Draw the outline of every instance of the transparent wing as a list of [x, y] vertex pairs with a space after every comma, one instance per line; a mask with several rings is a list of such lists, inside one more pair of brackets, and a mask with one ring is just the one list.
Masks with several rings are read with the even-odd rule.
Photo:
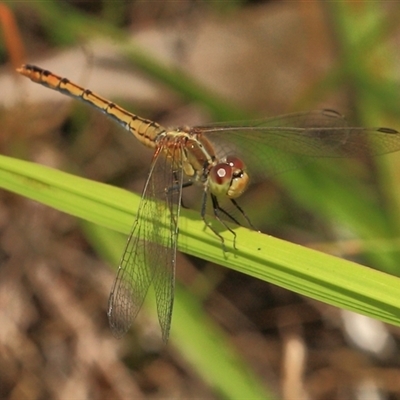
[[[127, 332], [142, 306], [150, 285], [153, 283], [155, 291], [158, 315], [164, 342], [168, 340], [172, 313], [174, 294], [176, 248], [182, 177], [178, 171], [172, 171], [173, 163], [168, 162], [159, 149], [155, 153], [151, 166], [150, 173], [145, 185], [137, 216], [128, 239], [109, 298], [108, 316], [113, 335], [120, 337]], [[172, 187], [177, 190], [165, 190]]]
[[[193, 128], [193, 131], [205, 134], [215, 147], [219, 157], [231, 154], [237, 155], [243, 159], [247, 166], [258, 179], [291, 169], [310, 161], [314, 158], [323, 157], [357, 157], [367, 155], [377, 155], [400, 150], [400, 133], [392, 129], [386, 128], [372, 128], [350, 127], [343, 116], [332, 110], [322, 110], [310, 112], [287, 115], [270, 119], [249, 122], [242, 126], [235, 124], [220, 124]], [[267, 168], [260, 168], [260, 166], [267, 166]], [[294, 156], [289, 158], [288, 154]]]
[[[171, 322], [174, 297], [175, 277], [176, 253], [178, 234], [178, 225], [182, 195], [183, 175], [183, 171], [181, 167], [182, 149], [179, 142], [173, 154], [169, 154], [168, 159], [162, 156], [162, 161], [158, 165], [155, 178], [157, 181], [155, 186], [162, 191], [162, 195], [165, 200], [163, 204], [164, 209], [158, 213], [157, 218], [162, 218], [162, 223], [165, 233], [160, 235], [161, 230], [155, 233], [158, 238], [158, 243], [162, 243], [162, 249], [154, 263], [154, 279], [153, 283], [155, 291], [158, 316], [162, 332], [163, 342], [167, 342], [169, 334]], [[156, 223], [153, 229], [159, 230]]]

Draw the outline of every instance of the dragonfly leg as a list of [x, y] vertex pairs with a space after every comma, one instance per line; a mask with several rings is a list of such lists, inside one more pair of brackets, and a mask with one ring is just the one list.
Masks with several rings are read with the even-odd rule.
[[238, 221], [219, 205], [217, 197], [211, 193], [211, 197], [213, 206], [214, 215], [217, 220], [228, 230], [232, 233], [233, 237], [233, 246], [236, 251], [236, 233], [228, 226], [226, 222], [221, 219], [219, 215], [220, 212], [227, 216], [233, 221], [237, 224], [240, 225]]
[[[203, 195], [201, 211], [201, 216], [203, 221], [206, 226], [207, 227], [219, 238], [222, 244], [223, 250], [225, 252], [227, 251], [226, 248], [224, 239], [221, 234], [220, 234], [214, 229], [210, 223], [206, 218], [206, 210], [207, 198], [208, 192], [205, 190]], [[218, 215], [217, 218], [219, 220]]]
[[[214, 213], [220, 212], [226, 216], [236, 224], [239, 225], [241, 225], [238, 220], [223, 208], [219, 205], [218, 199], [216, 197], [213, 199]], [[222, 221], [221, 222], [222, 224]]]
[[[166, 189], [167, 194], [173, 191], [177, 191], [180, 189], [180, 185], [178, 184], [174, 184], [173, 186]], [[189, 187], [193, 185], [193, 182], [189, 181], [187, 182], [185, 182], [181, 185], [183, 189], [187, 187]], [[181, 207], [186, 209], [190, 208], [186, 206], [185, 205], [183, 201], [183, 199], [181, 196]]]
[[257, 231], [259, 230], [253, 225], [251, 221], [247, 215], [244, 211], [234, 199], [230, 199], [231, 201], [234, 205], [236, 207], [246, 220], [249, 226], [253, 229]]

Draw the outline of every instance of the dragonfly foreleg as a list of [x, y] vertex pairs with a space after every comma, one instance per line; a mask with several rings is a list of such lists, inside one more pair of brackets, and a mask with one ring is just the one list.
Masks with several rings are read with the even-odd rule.
[[[178, 184], [174, 184], [173, 186], [166, 189], [166, 193], [168, 194], [171, 192], [180, 190], [180, 185]], [[189, 182], [185, 182], [181, 185], [182, 189], [189, 187], [193, 185], [193, 182], [191, 181], [187, 181]], [[186, 209], [190, 208], [186, 206], [185, 205], [183, 201], [183, 197], [181, 197], [181, 207]]]
[[[252, 223], [250, 219], [244, 211], [238, 204], [234, 199], [230, 199], [234, 206], [236, 207], [246, 220], [249, 226], [253, 229], [257, 231], [259, 231]], [[229, 217], [229, 214], [228, 215]]]
[[[234, 222], [239, 225], [238, 221], [225, 210], [224, 209], [220, 207], [217, 197], [215, 195], [211, 194], [212, 206], [213, 204], [213, 210], [214, 216], [220, 224], [224, 226], [233, 236], [233, 246], [236, 251], [236, 234], [227, 224], [224, 220], [220, 218], [220, 214], [218, 213], [222, 213], [227, 216]], [[224, 247], [224, 251], [226, 251], [225, 249], [224, 240], [221, 235], [216, 232], [207, 221], [206, 221], [204, 217], [203, 219], [207, 225], [215, 233], [221, 238], [222, 243]], [[205, 209], [205, 205], [203, 208]]]
[[[204, 223], [220, 240], [222, 244], [223, 250], [224, 252], [228, 251], [226, 249], [225, 242], [223, 236], [214, 229], [210, 223], [206, 218], [206, 209], [208, 193], [205, 189], [202, 200], [201, 212], [201, 216]], [[218, 220], [225, 226], [227, 225], [223, 223], [222, 223], [218, 215], [215, 215], [217, 219]], [[228, 227], [226, 228], [232, 232], [234, 236], [236, 236], [234, 232]]]

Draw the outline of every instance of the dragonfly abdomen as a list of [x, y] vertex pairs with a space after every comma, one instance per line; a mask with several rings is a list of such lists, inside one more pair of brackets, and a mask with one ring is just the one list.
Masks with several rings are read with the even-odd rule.
[[152, 148], [156, 147], [155, 139], [166, 130], [155, 122], [138, 116], [129, 112], [121, 107], [97, 94], [74, 83], [51, 72], [35, 66], [26, 64], [20, 67], [17, 71], [30, 79], [34, 82], [82, 101], [97, 109], [114, 120], [119, 124], [129, 131], [146, 146]]

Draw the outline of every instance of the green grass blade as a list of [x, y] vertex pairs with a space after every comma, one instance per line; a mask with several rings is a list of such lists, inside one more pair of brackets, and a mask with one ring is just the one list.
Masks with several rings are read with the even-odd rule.
[[[240, 227], [234, 228], [237, 235], [237, 251], [223, 252], [219, 239], [209, 229], [205, 229], [199, 214], [193, 211], [183, 210], [180, 222], [179, 249], [190, 254], [209, 260], [263, 280], [327, 303], [367, 315], [400, 326], [400, 302], [398, 294], [400, 279], [384, 273], [341, 259]], [[103, 226], [125, 233], [129, 232], [140, 197], [120, 189], [74, 176], [66, 173], [28, 162], [0, 156], [0, 186], [68, 213]], [[224, 234], [227, 247], [232, 249], [232, 236], [228, 233]]]

